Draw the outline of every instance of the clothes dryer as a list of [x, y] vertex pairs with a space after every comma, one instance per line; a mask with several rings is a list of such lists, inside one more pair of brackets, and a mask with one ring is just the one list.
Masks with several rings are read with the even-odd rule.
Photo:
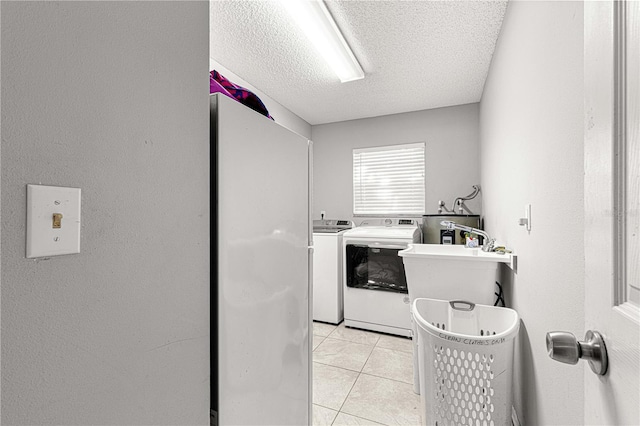
[[411, 336], [411, 325], [410, 302], [402, 258], [398, 256], [398, 252], [407, 248], [409, 243], [420, 243], [422, 235], [416, 219], [380, 219], [369, 220], [343, 234], [343, 260], [344, 316], [345, 326], [371, 330], [409, 337]]

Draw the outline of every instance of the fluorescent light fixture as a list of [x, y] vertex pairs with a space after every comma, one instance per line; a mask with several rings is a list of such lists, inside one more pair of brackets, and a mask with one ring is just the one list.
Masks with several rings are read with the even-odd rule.
[[280, 0], [286, 9], [312, 42], [343, 83], [364, 78], [364, 72], [358, 62], [332, 17], [322, 0]]

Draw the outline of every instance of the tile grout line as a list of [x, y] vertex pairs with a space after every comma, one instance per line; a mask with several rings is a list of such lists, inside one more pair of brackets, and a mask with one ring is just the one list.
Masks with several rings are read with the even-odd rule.
[[[340, 407], [336, 416], [336, 419], [341, 412], [342, 414], [342, 408], [352, 391], [359, 378], [361, 373], [358, 373], [358, 375], [355, 380]], [[335, 417], [333, 421], [332, 422], [332, 426], [335, 421]]]
[[326, 366], [340, 369], [354, 373], [358, 373], [358, 375], [362, 372], [360, 371], [351, 369], [344, 367], [342, 367], [318, 361], [312, 361], [315, 363]]
[[383, 379], [393, 381], [397, 383], [404, 384], [408, 385], [413, 386], [413, 383], [410, 383], [399, 380], [373, 374], [369, 373], [362, 372], [359, 374], [363, 374], [369, 376]]
[[[384, 423], [380, 423], [379, 420], [375, 420], [358, 415], [358, 416], [342, 411], [343, 407], [361, 375], [379, 378], [389, 380], [398, 383], [411, 386], [411, 384], [393, 379], [383, 377], [361, 372], [358, 372], [344, 368], [336, 366], [321, 363], [314, 361], [315, 362], [322, 365], [325, 365], [336, 368], [351, 372], [359, 373], [355, 380], [343, 402], [337, 412], [336, 416], [330, 425], [334, 425], [335, 421], [340, 413], [359, 418], [383, 425], [385, 425]], [[321, 407], [336, 411], [335, 409], [318, 404], [314, 402], [313, 404], [317, 405]], [[366, 360], [365, 363], [366, 366]]]
[[324, 339], [329, 339], [341, 342], [345, 342], [354, 344], [359, 345], [370, 346], [375, 348], [376, 346], [376, 344], [364, 343], [358, 342], [351, 340], [344, 339], [328, 336]]
[[[356, 379], [351, 387], [339, 409], [337, 414], [336, 419], [340, 413], [343, 413], [342, 409], [352, 391], [359, 379], [362, 374], [362, 370], [368, 361], [371, 356], [371, 355], [377, 344], [377, 342], [373, 346], [371, 351], [367, 357], [360, 370]], [[332, 426], [335, 421], [335, 417], [332, 423]], [[363, 418], [367, 420], [373, 421], [374, 420]], [[345, 413], [343, 414], [347, 414], [349, 413]]]
[[[413, 379], [411, 383], [410, 383], [400, 380], [387, 377], [381, 376], [367, 372], [362, 371], [359, 373], [374, 377], [390, 380], [399, 383], [409, 384], [409, 385], [413, 386]], [[386, 350], [398, 353], [407, 353], [407, 352], [394, 349], [379, 347], [378, 348], [377, 343], [375, 347], [374, 345], [374, 349], [377, 348], [384, 350]], [[369, 359], [368, 357], [367, 361], [367, 363]], [[366, 366], [366, 361], [365, 364]], [[363, 368], [364, 370], [364, 365]]]
[[365, 345], [377, 347], [377, 342], [373, 344], [368, 343], [364, 343], [357, 341], [352, 340], [343, 338], [328, 336], [326, 337], [331, 339], [340, 341], [352, 343]]
[[343, 408], [344, 404], [348, 398], [355, 384], [363, 373], [359, 373], [359, 374], [350, 390], [345, 399], [345, 400], [341, 406], [336, 417], [332, 423], [332, 426], [340, 413], [347, 415], [376, 423], [385, 426], [389, 426], [377, 420], [375, 420], [358, 415], [358, 416], [342, 411], [342, 406]]
[[[343, 411], [342, 410], [347, 400], [351, 394], [355, 385], [363, 374], [370, 377], [389, 380], [400, 384], [412, 386], [412, 384], [398, 380], [363, 372], [364, 368], [374, 352], [375, 348], [379, 348], [396, 352], [412, 353], [412, 352], [389, 348], [386, 348], [379, 345], [382, 335], [386, 335], [386, 333], [369, 332], [365, 330], [359, 330], [376, 337], [377, 335], [378, 338], [374, 344], [372, 345], [358, 341], [354, 341], [346, 338], [331, 336], [339, 328], [340, 324], [339, 324], [326, 336], [319, 336], [323, 337], [323, 341], [316, 347], [316, 349], [328, 338], [335, 340], [363, 345], [372, 347], [372, 348], [362, 366], [360, 371], [351, 370], [347, 368], [337, 366], [316, 361], [312, 361], [318, 364], [340, 369], [346, 371], [357, 373], [356, 379], [350, 388], [335, 417], [331, 423], [333, 426], [340, 413], [376, 423], [383, 424], [375, 420], [364, 417], [352, 415]], [[325, 407], [319, 404], [315, 404], [315, 405], [335, 411], [333, 408]], [[407, 340], [411, 343], [411, 338]]]

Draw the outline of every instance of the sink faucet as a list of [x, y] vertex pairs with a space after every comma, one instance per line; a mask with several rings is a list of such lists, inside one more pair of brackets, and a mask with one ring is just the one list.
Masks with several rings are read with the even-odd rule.
[[451, 230], [457, 229], [471, 233], [474, 233], [483, 236], [484, 240], [482, 250], [486, 252], [490, 252], [494, 251], [495, 245], [495, 239], [489, 237], [487, 233], [481, 230], [474, 228], [458, 224], [452, 221], [441, 221], [441, 225], [446, 227], [446, 229]]

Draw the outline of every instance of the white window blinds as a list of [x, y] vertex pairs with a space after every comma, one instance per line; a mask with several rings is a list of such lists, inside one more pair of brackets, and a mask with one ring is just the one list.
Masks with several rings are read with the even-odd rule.
[[387, 215], [424, 214], [425, 206], [425, 143], [414, 143], [381, 147], [357, 149], [353, 149], [353, 181], [354, 215]]

